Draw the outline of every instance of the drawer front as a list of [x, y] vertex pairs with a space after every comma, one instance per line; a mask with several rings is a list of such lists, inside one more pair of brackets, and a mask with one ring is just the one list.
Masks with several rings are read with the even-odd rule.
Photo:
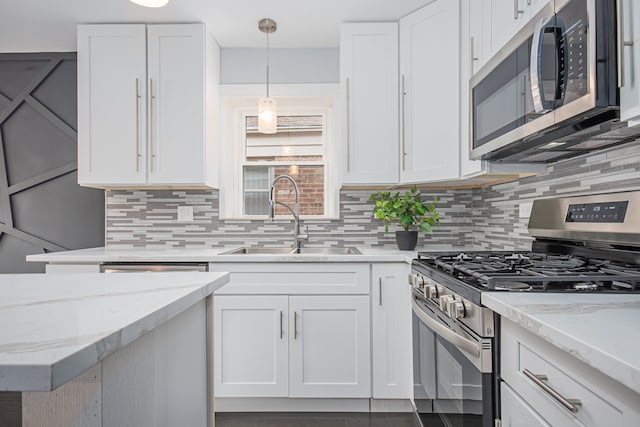
[[556, 426], [572, 425], [597, 426], [624, 426], [639, 425], [640, 417], [637, 407], [640, 397], [631, 393], [628, 389], [570, 355], [509, 321], [502, 320], [501, 371], [503, 380], [550, 424]]
[[357, 294], [368, 295], [370, 291], [370, 265], [365, 263], [351, 264], [343, 263], [209, 263], [209, 271], [227, 271], [231, 272], [229, 284], [218, 290], [216, 294], [222, 295], [237, 294], [281, 294], [298, 295], [321, 294]]

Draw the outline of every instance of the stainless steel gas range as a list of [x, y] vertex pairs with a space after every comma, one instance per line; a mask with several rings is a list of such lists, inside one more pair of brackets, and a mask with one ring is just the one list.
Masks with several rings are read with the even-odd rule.
[[493, 426], [500, 414], [499, 395], [499, 324], [497, 316], [481, 304], [482, 292], [564, 292], [617, 293], [640, 292], [640, 191], [553, 199], [535, 200], [529, 223], [529, 234], [535, 238], [531, 251], [515, 251], [421, 252], [413, 262], [409, 281], [412, 288], [414, 370], [414, 407], [424, 426]]

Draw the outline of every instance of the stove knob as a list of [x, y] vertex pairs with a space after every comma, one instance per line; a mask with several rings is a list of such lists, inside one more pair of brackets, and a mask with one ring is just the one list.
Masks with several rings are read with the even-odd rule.
[[449, 317], [456, 319], [464, 318], [465, 316], [465, 307], [463, 301], [459, 300], [454, 300], [449, 302], [448, 307], [448, 311]]
[[417, 275], [412, 273], [408, 275], [408, 279], [409, 283], [411, 286], [415, 286], [416, 285]]
[[425, 287], [425, 295], [427, 298], [434, 299], [438, 299], [438, 293], [437, 286], [433, 284], [430, 284]]
[[451, 295], [444, 295], [440, 297], [439, 298], [439, 304], [440, 308], [443, 312], [448, 313], [448, 306], [451, 301], [453, 301], [453, 296]]

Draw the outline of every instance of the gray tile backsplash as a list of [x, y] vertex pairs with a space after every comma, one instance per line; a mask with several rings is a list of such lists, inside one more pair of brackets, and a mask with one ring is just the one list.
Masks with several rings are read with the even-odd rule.
[[[619, 148], [579, 157], [550, 165], [545, 173], [513, 182], [480, 189], [423, 191], [427, 200], [436, 194], [440, 200], [438, 206], [443, 222], [430, 237], [421, 233], [417, 250], [474, 248], [495, 250], [529, 249], [531, 241], [527, 232], [527, 218], [520, 218], [520, 206], [537, 198], [630, 190], [640, 190], [640, 140]], [[111, 190], [106, 192], [106, 244], [110, 247], [220, 247], [230, 245], [271, 246], [286, 246], [292, 243], [293, 221], [219, 220], [219, 191], [189, 190]], [[400, 228], [391, 225], [389, 234], [384, 232], [384, 222], [372, 219], [372, 204], [368, 202], [370, 190], [349, 190], [340, 192], [340, 220], [306, 220], [301, 223], [309, 228], [310, 244], [321, 246], [358, 246], [395, 248], [394, 231]], [[177, 206], [193, 206], [194, 218], [193, 222], [177, 222]]]

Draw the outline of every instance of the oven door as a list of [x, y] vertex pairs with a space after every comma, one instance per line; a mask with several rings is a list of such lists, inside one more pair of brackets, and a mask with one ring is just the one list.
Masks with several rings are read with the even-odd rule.
[[414, 409], [423, 426], [427, 427], [436, 426], [492, 427], [495, 418], [494, 381], [492, 365], [492, 357], [493, 339], [478, 337], [462, 325], [449, 318], [437, 309], [433, 303], [414, 294], [412, 298], [413, 319], [414, 391]]

